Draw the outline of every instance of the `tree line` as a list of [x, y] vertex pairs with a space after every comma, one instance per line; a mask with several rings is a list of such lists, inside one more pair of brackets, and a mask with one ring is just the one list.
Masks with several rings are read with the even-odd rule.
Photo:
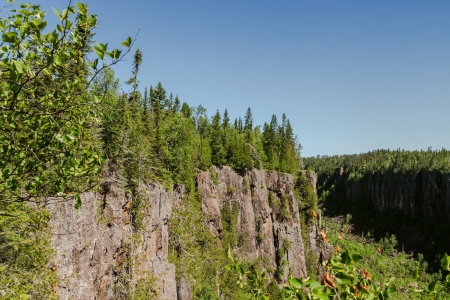
[[160, 83], [145, 89], [142, 94], [139, 90], [138, 72], [143, 58], [141, 51], [137, 50], [134, 58], [133, 75], [126, 83], [131, 85], [131, 91], [127, 93], [120, 91], [119, 79], [115, 79], [113, 69], [105, 69], [93, 82], [90, 93], [92, 97], [102, 98], [101, 109], [101, 120], [99, 126], [99, 133], [104, 153], [110, 164], [123, 168], [131, 187], [138, 187], [142, 180], [159, 180], [170, 186], [174, 184], [185, 184], [189, 189], [194, 186], [195, 169], [205, 170], [212, 165], [228, 165], [237, 170], [257, 168], [269, 169], [293, 174], [300, 170], [301, 165], [300, 146], [287, 117], [283, 113], [280, 124], [274, 114], [269, 124], [265, 123], [262, 128], [254, 125], [251, 108], [247, 109], [244, 119], [238, 117], [232, 123], [227, 109], [222, 114], [217, 110], [213, 117], [208, 117], [206, 109], [202, 106], [190, 107], [187, 102], [181, 102], [179, 97], [168, 93]]

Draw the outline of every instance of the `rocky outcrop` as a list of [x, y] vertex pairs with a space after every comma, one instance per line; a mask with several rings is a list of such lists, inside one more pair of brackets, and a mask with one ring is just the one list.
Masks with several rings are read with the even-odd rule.
[[293, 175], [261, 170], [253, 170], [240, 174], [227, 167], [213, 167], [207, 172], [202, 172], [197, 175], [198, 189], [202, 205], [202, 212], [207, 218], [208, 222], [207, 226], [215, 233], [217, 237], [222, 238], [224, 227], [222, 223], [224, 209], [231, 211], [234, 204], [238, 206], [238, 214], [235, 227], [241, 238], [239, 244], [239, 253], [253, 260], [259, 257], [266, 258], [267, 268], [272, 274], [278, 269], [278, 276], [284, 281], [289, 273], [297, 277], [307, 277], [298, 205], [293, 192], [294, 180]]
[[308, 179], [310, 183], [313, 188], [314, 193], [317, 194], [317, 183], [318, 179], [317, 175], [314, 171], [310, 170], [301, 170], [302, 174]]
[[[68, 200], [58, 198], [52, 199], [48, 209], [52, 215], [51, 224], [53, 235], [52, 244], [56, 253], [53, 266], [58, 269], [60, 283], [57, 288], [60, 299], [125, 299], [133, 288], [131, 284], [140, 282], [157, 294], [156, 299], [192, 299], [192, 292], [189, 281], [181, 279], [176, 283], [174, 265], [168, 262], [169, 221], [174, 206], [181, 206], [184, 193], [183, 187], [178, 187], [170, 193], [158, 183], [141, 187], [141, 199], [145, 202], [141, 229], [136, 229], [131, 211], [133, 205], [130, 195], [116, 181], [103, 181], [99, 191], [81, 194], [82, 206], [76, 210], [73, 198]], [[203, 212], [208, 220], [206, 225], [220, 240], [224, 235], [224, 210], [234, 211], [236, 215], [234, 228], [239, 236], [238, 246], [234, 250], [238, 257], [253, 259], [262, 258], [265, 266], [271, 276], [285, 282], [289, 274], [298, 277], [307, 277], [298, 204], [293, 192], [294, 180], [293, 175], [261, 170], [251, 170], [240, 174], [227, 167], [212, 167], [210, 171], [197, 173], [197, 183]]]
[[183, 190], [179, 188], [173, 191], [171, 195], [159, 184], [146, 185], [141, 191], [143, 198], [148, 200], [145, 210], [143, 220], [143, 229], [138, 231], [132, 229], [131, 199], [127, 193], [114, 182], [102, 182], [103, 191], [86, 193], [81, 195], [82, 205], [79, 209], [75, 209], [73, 200], [54, 199], [49, 207], [52, 217], [51, 225], [53, 233], [52, 244], [56, 253], [54, 265], [58, 269], [60, 284], [57, 289], [61, 299], [118, 299], [117, 294], [126, 291], [128, 282], [136, 282], [145, 278], [150, 279], [151, 286], [157, 294], [159, 299], [176, 299], [177, 295], [174, 266], [168, 262], [168, 237], [169, 233], [167, 223], [172, 213], [172, 206], [180, 203], [183, 195]]

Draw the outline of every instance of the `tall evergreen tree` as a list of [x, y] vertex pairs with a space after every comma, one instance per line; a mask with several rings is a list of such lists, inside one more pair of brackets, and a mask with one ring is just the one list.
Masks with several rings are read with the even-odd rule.
[[289, 120], [284, 117], [285, 128], [283, 131], [283, 136], [281, 137], [280, 162], [280, 171], [290, 173], [296, 173], [299, 168], [299, 153], [297, 153], [295, 146], [295, 139], [293, 134], [293, 130]]
[[250, 107], [248, 107], [245, 117], [245, 122], [244, 129], [246, 140], [249, 143], [253, 143], [253, 121], [252, 112]]
[[224, 129], [228, 127], [229, 125], [230, 120], [227, 109], [225, 109], [224, 114], [223, 121], [222, 125]]
[[242, 133], [243, 131], [243, 124], [242, 119], [240, 116], [238, 119], [238, 129], [239, 133]]
[[270, 124], [265, 123], [263, 129], [263, 145], [264, 151], [267, 157], [266, 168], [276, 170], [278, 165], [279, 159], [279, 128], [277, 120], [276, 115], [272, 115]]
[[245, 115], [245, 121], [244, 130], [246, 131], [250, 130], [250, 132], [253, 128], [253, 121], [252, 112], [250, 107], [249, 106]]
[[211, 156], [212, 163], [215, 165], [221, 165], [225, 163], [225, 159], [224, 136], [224, 131], [221, 125], [221, 117], [218, 109], [216, 113], [212, 118], [210, 138]]
[[167, 108], [169, 111], [173, 111], [174, 101], [173, 95], [174, 94], [170, 93], [167, 103]]
[[134, 56], [132, 75], [134, 75], [125, 83], [132, 86], [132, 91], [129, 98], [129, 102], [133, 101], [139, 103], [140, 99], [140, 94], [138, 90], [139, 82], [137, 78], [138, 77], [140, 65], [142, 64], [142, 54], [140, 50], [141, 49], [137, 49]]
[[180, 109], [180, 101], [178, 95], [177, 96], [176, 94], [174, 103], [173, 108], [173, 112], [178, 112]]
[[184, 115], [183, 116], [187, 118], [191, 118], [192, 114], [192, 111], [188, 104], [185, 102], [183, 102], [180, 112]]
[[147, 111], [149, 109], [150, 101], [148, 91], [146, 86], [144, 90], [143, 105], [144, 111]]

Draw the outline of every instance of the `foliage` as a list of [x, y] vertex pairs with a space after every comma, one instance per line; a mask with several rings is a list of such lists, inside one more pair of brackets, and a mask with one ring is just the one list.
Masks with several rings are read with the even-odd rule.
[[[383, 284], [389, 280], [391, 287], [396, 289], [391, 294], [392, 299], [422, 299], [429, 294], [428, 289], [429, 284], [437, 281], [440, 285], [439, 274], [433, 274], [427, 273], [427, 263], [420, 254], [416, 261], [411, 255], [396, 249], [397, 243], [397, 238], [393, 235], [387, 236], [377, 241], [368, 233], [362, 236], [351, 234], [352, 224], [348, 224], [343, 217], [338, 222], [337, 219], [330, 219], [327, 223], [327, 235], [331, 243], [335, 244], [334, 251], [345, 249], [353, 253], [358, 253], [362, 258], [355, 265], [360, 269], [364, 269], [370, 274], [373, 281]], [[442, 297], [444, 293], [440, 293], [438, 298]]]
[[221, 214], [223, 230], [222, 235], [223, 235], [222, 240], [222, 244], [225, 249], [228, 246], [234, 248], [238, 243], [237, 223], [239, 214], [239, 207], [237, 203], [233, 203], [230, 208], [224, 204]]
[[[318, 201], [317, 195], [314, 191], [314, 189], [312, 185], [307, 177], [307, 174], [304, 174], [303, 171], [297, 173], [294, 184], [294, 191], [297, 199], [299, 203], [299, 209], [305, 213], [308, 217], [311, 216], [312, 211], [317, 211], [317, 207]], [[308, 172], [310, 171], [305, 171]]]
[[[369, 272], [364, 269], [359, 269], [355, 264], [363, 258], [359, 255], [345, 250], [343, 252], [335, 255], [331, 259], [324, 263], [325, 271], [323, 278], [321, 282], [308, 278], [304, 279], [298, 278], [289, 278], [288, 283], [284, 286], [283, 295], [283, 299], [333, 299], [337, 296], [337, 299], [387, 299], [395, 290], [388, 281], [381, 284], [372, 280]], [[240, 288], [248, 291], [252, 293], [254, 299], [275, 299], [267, 291], [268, 286], [265, 272], [260, 273], [246, 269], [244, 265], [234, 259], [229, 248], [228, 253], [231, 264], [227, 265], [226, 269], [234, 272], [236, 277], [236, 281]]]
[[[226, 268], [234, 273], [236, 282], [243, 291], [251, 293], [255, 299], [389, 299], [445, 299], [450, 291], [450, 276], [448, 272], [450, 268], [450, 256], [444, 255], [441, 260], [441, 266], [445, 273], [440, 279], [435, 275], [431, 275], [425, 272], [426, 264], [423, 260], [416, 261], [403, 252], [398, 252], [392, 247], [397, 243], [394, 235], [378, 243], [372, 242], [360, 237], [348, 234], [351, 225], [332, 220], [328, 223], [329, 235], [322, 233], [323, 239], [334, 243], [334, 255], [329, 260], [322, 263], [323, 269], [323, 277], [318, 281], [310, 277], [306, 278], [290, 278], [285, 285], [281, 297], [278, 293], [276, 297], [269, 291], [266, 273], [250, 268], [245, 264], [235, 259], [229, 249], [228, 254], [230, 263]], [[288, 243], [279, 248], [288, 247]]]
[[[82, 204], [78, 193], [93, 186], [96, 175], [103, 160], [94, 134], [97, 118], [99, 98], [90, 97], [87, 91], [90, 83], [102, 69], [121, 60], [124, 54], [118, 49], [108, 50], [106, 44], [96, 44], [93, 49], [98, 58], [89, 61], [86, 56], [92, 49], [93, 30], [96, 26], [97, 16], [89, 14], [87, 5], [79, 3], [60, 12], [53, 10], [59, 21], [54, 29], [48, 29], [45, 13], [37, 4], [13, 4], [1, 13], [0, 26], [2, 34], [0, 49], [0, 130], [0, 250], [0, 297], [27, 299], [47, 299], [53, 297], [54, 273], [47, 267], [52, 254], [49, 248], [49, 237], [47, 225], [49, 216], [45, 209], [49, 196], [74, 197], [77, 208]], [[131, 38], [123, 43], [128, 49], [131, 45]]]
[[213, 233], [204, 226], [204, 216], [199, 212], [201, 211], [200, 204], [196, 195], [190, 194], [185, 198], [183, 207], [175, 208], [170, 222], [169, 261], [175, 264], [177, 281], [186, 280], [190, 282], [193, 294], [195, 299], [215, 299], [217, 290], [226, 299], [243, 299], [242, 294], [233, 280], [232, 274], [228, 271], [222, 272], [226, 263], [226, 259], [219, 240], [215, 237]]

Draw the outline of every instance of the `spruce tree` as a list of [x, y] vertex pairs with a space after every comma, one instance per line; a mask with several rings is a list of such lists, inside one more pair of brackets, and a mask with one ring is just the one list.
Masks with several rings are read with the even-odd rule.
[[188, 104], [185, 102], [183, 102], [180, 112], [184, 115], [183, 116], [187, 118], [191, 118], [192, 114], [192, 111]]
[[246, 131], [250, 130], [250, 132], [253, 128], [253, 121], [252, 112], [250, 107], [249, 106], [245, 115], [245, 121], [244, 130]]
[[178, 112], [180, 109], [180, 101], [178, 95], [176, 95], [175, 98], [174, 104], [172, 109], [173, 111], [174, 112]]
[[224, 114], [223, 121], [222, 125], [225, 130], [229, 125], [230, 120], [227, 109], [225, 109]]
[[253, 127], [253, 121], [252, 112], [250, 107], [248, 107], [245, 117], [244, 133], [245, 133], [246, 140], [247, 142], [252, 144], [253, 142], [253, 131], [252, 133]]
[[211, 152], [211, 160], [214, 165], [221, 165], [225, 163], [224, 137], [224, 133], [223, 129], [221, 125], [221, 117], [219, 111], [217, 110], [216, 114], [213, 116], [211, 126], [210, 142]]
[[134, 56], [132, 75], [133, 75], [127, 82], [126, 80], [126, 84], [131, 85], [132, 85], [132, 91], [129, 98], [129, 102], [134, 102], [132, 101], [139, 103], [140, 99], [140, 94], [138, 90], [139, 82], [137, 78], [138, 77], [140, 65], [142, 64], [142, 55], [141, 50], [137, 49]]
[[269, 125], [265, 122], [263, 129], [263, 145], [264, 151], [267, 157], [267, 162], [265, 167], [269, 169], [276, 170], [279, 162], [279, 127], [277, 121], [276, 115], [272, 115], [271, 121]]

